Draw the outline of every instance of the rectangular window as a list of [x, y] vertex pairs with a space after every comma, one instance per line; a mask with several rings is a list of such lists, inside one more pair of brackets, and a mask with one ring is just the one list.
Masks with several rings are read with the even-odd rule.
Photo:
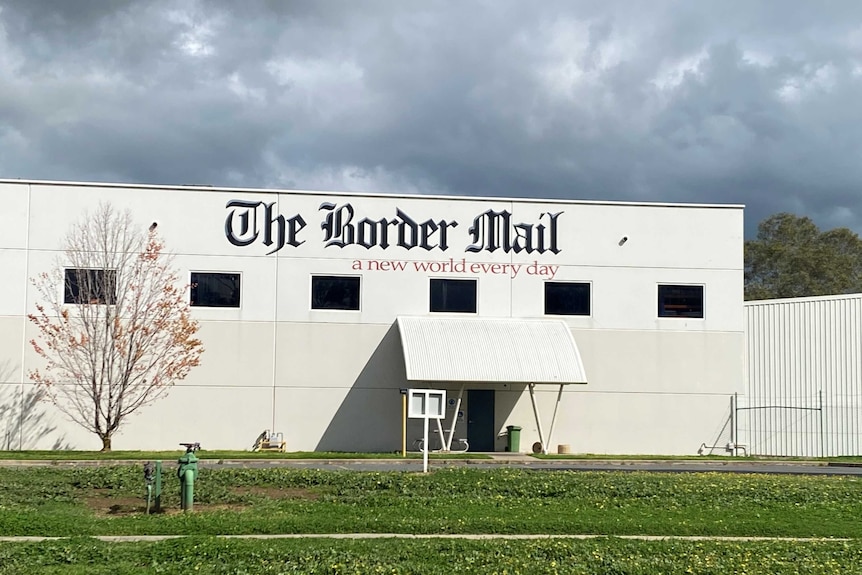
[[658, 285], [658, 317], [665, 317], [704, 318], [703, 302], [703, 286], [687, 285]]
[[446, 279], [430, 279], [430, 312], [477, 313], [477, 280]]
[[64, 275], [64, 304], [116, 304], [116, 270], [66, 268]]
[[312, 284], [311, 305], [312, 309], [347, 310], [360, 310], [360, 277], [338, 276], [312, 276]]
[[219, 307], [240, 308], [241, 277], [238, 273], [191, 272], [190, 306], [199, 307]]
[[591, 312], [591, 284], [580, 282], [545, 282], [545, 315], [570, 315], [589, 316]]

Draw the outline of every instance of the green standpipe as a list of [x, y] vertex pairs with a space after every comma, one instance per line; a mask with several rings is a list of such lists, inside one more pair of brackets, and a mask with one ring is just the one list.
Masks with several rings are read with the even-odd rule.
[[146, 484], [147, 494], [147, 503], [146, 508], [147, 514], [160, 511], [162, 486], [161, 482], [162, 466], [162, 461], [156, 461], [155, 464], [148, 462], [144, 465], [144, 476]]
[[177, 476], [181, 483], [181, 507], [184, 512], [192, 510], [194, 501], [194, 482], [198, 471], [197, 464], [199, 460], [194, 453], [200, 448], [199, 443], [181, 443], [180, 445], [186, 447], [186, 453], [178, 459], [179, 466], [177, 472]]
[[182, 487], [182, 507], [183, 511], [188, 511], [192, 510], [194, 501], [194, 477], [195, 471], [187, 470], [184, 475]]

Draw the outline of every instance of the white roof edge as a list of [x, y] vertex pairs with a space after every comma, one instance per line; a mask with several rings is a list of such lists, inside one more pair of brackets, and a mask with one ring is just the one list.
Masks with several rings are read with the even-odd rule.
[[748, 300], [744, 301], [744, 306], [751, 307], [761, 305], [768, 305], [825, 301], [832, 301], [846, 299], [858, 299], [862, 298], [862, 293], [853, 293], [851, 294], [834, 294], [818, 296], [808, 296], [781, 298], [776, 298], [760, 300]]
[[475, 201], [479, 200], [520, 203], [536, 203], [574, 205], [592, 205], [637, 206], [668, 208], [733, 209], [745, 209], [745, 204], [650, 202], [644, 201], [590, 200], [489, 196], [444, 195], [438, 194], [415, 194], [371, 192], [308, 190], [269, 188], [250, 188], [201, 185], [134, 184], [128, 183], [14, 179], [0, 179], [0, 184], [9, 184], [92, 187], [173, 190], [277, 194], [298, 194], [355, 197], [406, 198], [438, 199], [453, 201]]

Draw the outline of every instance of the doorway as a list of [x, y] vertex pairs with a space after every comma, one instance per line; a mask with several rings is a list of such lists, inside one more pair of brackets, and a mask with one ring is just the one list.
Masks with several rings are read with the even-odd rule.
[[495, 390], [467, 390], [467, 437], [471, 452], [495, 452]]

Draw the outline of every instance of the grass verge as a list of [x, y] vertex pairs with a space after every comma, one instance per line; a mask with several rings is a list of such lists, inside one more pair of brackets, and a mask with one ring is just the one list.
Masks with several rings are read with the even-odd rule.
[[109, 534], [172, 534], [183, 535], [273, 533], [538, 533], [553, 534], [862, 537], [862, 479], [844, 476], [828, 477], [713, 473], [671, 474], [640, 472], [580, 472], [509, 469], [441, 468], [427, 474], [404, 472], [361, 472], [277, 469], [210, 469], [203, 465], [195, 490], [195, 513], [179, 514], [179, 482], [174, 474], [165, 474], [163, 504], [167, 513], [144, 515], [144, 484], [141, 466], [0, 469], [0, 534], [61, 536]]
[[345, 573], [442, 574], [460, 573], [484, 575], [494, 573], [565, 574], [607, 573], [642, 575], [687, 573], [712, 574], [745, 573], [749, 575], [777, 575], [803, 573], [814, 575], [862, 573], [862, 542], [782, 542], [636, 541], [615, 539], [510, 541], [502, 540], [332, 540], [312, 539], [290, 540], [229, 540], [209, 538], [189, 538], [155, 543], [106, 543], [85, 539], [19, 544], [0, 544], [0, 574], [133, 575], [148, 573], [269, 574]]

